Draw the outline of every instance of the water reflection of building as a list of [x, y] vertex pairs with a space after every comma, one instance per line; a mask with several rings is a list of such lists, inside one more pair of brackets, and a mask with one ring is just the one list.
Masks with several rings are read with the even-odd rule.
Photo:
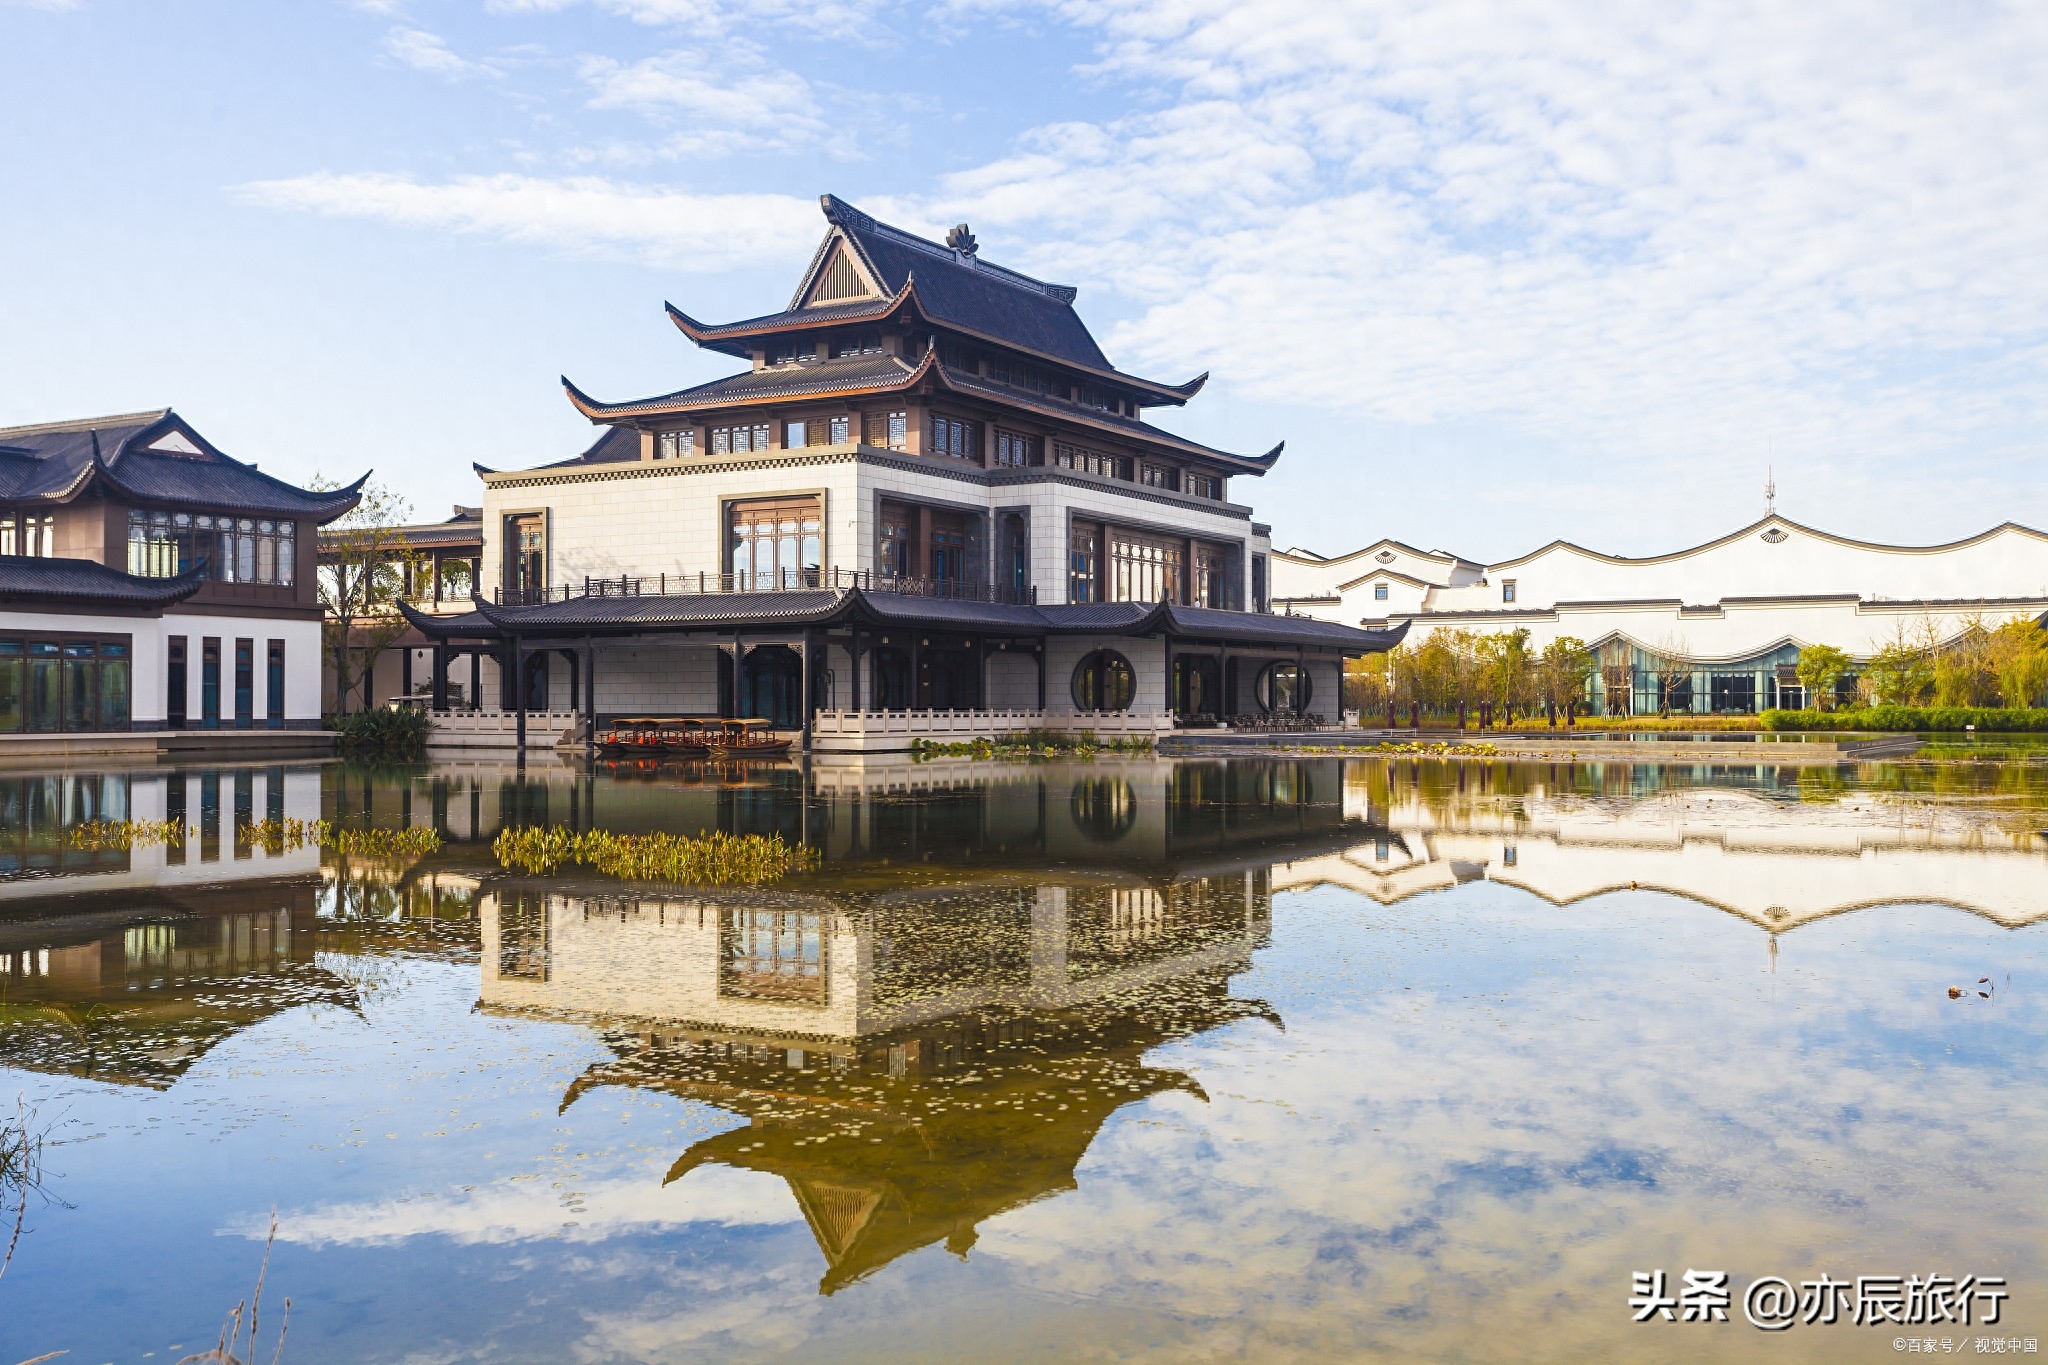
[[[270, 852], [241, 834], [242, 827], [263, 818], [316, 818], [320, 808], [320, 769], [261, 767], [130, 773], [73, 772], [0, 778], [0, 1064], [150, 1086], [167, 1086], [223, 1038], [284, 1009], [312, 1001], [352, 1002], [351, 990], [313, 965], [320, 859], [317, 846]], [[95, 847], [72, 838], [89, 821], [182, 821], [187, 838]]]
[[[318, 819], [322, 771], [316, 766], [274, 766], [108, 773], [62, 772], [0, 777], [0, 904], [61, 893], [189, 885], [313, 874], [319, 867], [319, 851], [311, 846], [270, 852], [242, 834], [248, 824], [273, 819]], [[134, 847], [81, 845], [73, 831], [93, 821], [129, 822], [177, 822], [188, 832], [183, 840], [140, 839]]]
[[286, 1009], [309, 1003], [353, 1004], [352, 989], [314, 964], [317, 884], [302, 879], [206, 889], [190, 895], [107, 893], [67, 899], [60, 908], [13, 906], [0, 921], [0, 1065], [128, 1084], [167, 1087], [222, 1040]]
[[1270, 897], [1263, 868], [1245, 865], [1184, 876], [986, 877], [970, 888], [650, 895], [557, 882], [505, 881], [486, 894], [483, 916], [483, 1006], [603, 1021], [616, 1056], [571, 1084], [563, 1108], [597, 1087], [624, 1085], [700, 1100], [748, 1117], [750, 1124], [695, 1143], [673, 1164], [671, 1181], [709, 1162], [773, 1173], [787, 1181], [828, 1263], [820, 1288], [828, 1293], [910, 1251], [939, 1242], [964, 1255], [983, 1219], [1075, 1185], [1075, 1168], [1105, 1121], [1121, 1106], [1168, 1090], [1202, 1093], [1188, 1075], [1143, 1064], [1148, 1049], [1271, 1009], [1228, 989], [1270, 934]]
[[1703, 775], [1678, 767], [1551, 765], [1499, 765], [1484, 767], [1364, 759], [1348, 765], [1344, 790], [1347, 811], [1373, 832], [1352, 848], [1283, 863], [1272, 872], [1276, 890], [1336, 883], [1388, 904], [1467, 881], [1486, 879], [1520, 887], [1559, 905], [1631, 888], [1670, 892], [1721, 908], [1775, 931], [1848, 910], [1884, 904], [1938, 903], [1960, 907], [2011, 928], [2048, 917], [2040, 892], [2048, 880], [2048, 846], [2031, 830], [2005, 829], [1985, 817], [1974, 792], [1931, 789], [1923, 793], [1821, 788], [1768, 768]]

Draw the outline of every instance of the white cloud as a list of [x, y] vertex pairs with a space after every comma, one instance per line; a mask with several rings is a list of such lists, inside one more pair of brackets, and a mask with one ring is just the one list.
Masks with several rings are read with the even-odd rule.
[[891, 5], [885, 0], [728, 0], [487, 0], [486, 8], [500, 14], [562, 11], [586, 3], [599, 11], [623, 17], [642, 25], [680, 29], [701, 37], [724, 34], [743, 26], [771, 26], [811, 36], [845, 39], [872, 39]]
[[772, 194], [697, 194], [682, 190], [625, 184], [594, 177], [554, 180], [516, 175], [470, 176], [440, 183], [424, 183], [399, 175], [323, 173], [240, 185], [233, 191], [247, 202], [269, 207], [473, 233], [608, 258], [633, 260], [663, 268], [705, 272], [805, 257], [820, 231], [815, 200]]
[[834, 128], [822, 115], [810, 84], [800, 74], [768, 63], [753, 44], [735, 41], [714, 52], [672, 52], [629, 64], [590, 55], [581, 60], [578, 73], [593, 89], [590, 108], [632, 110], [658, 124], [681, 124], [664, 150], [671, 156], [719, 155], [752, 148], [779, 149], [829, 140]]
[[448, 79], [459, 79], [476, 76], [496, 77], [502, 73], [491, 64], [464, 58], [450, 49], [442, 38], [430, 32], [412, 27], [397, 27], [387, 32], [383, 46], [387, 55], [406, 66]]
[[2039, 429], [2048, 415], [2048, 383], [2038, 362], [2048, 329], [2048, 242], [2035, 228], [2048, 201], [2037, 167], [2048, 153], [2048, 11], [2019, 6], [1932, 9], [1724, 4], [1619, 12], [1602, 5], [1429, 0], [1334, 6], [1315, 0], [1072, 0], [1057, 12], [1100, 37], [1096, 76], [1167, 98], [1164, 107], [1107, 121], [1046, 125], [1021, 138], [1013, 155], [949, 178], [924, 199], [926, 218], [990, 223], [983, 248], [1004, 260], [1003, 239], [1029, 241], [1030, 265], [1115, 284], [1143, 306], [1111, 339], [1127, 364], [1178, 373], [1212, 366], [1254, 398], [1331, 408], [1410, 425], [1485, 422], [1582, 455], [1605, 457], [1632, 484], [1734, 457], [1760, 474], [1766, 446], [1851, 480], [1892, 462]]
[[[771, 1225], [800, 1221], [801, 1213], [780, 1178], [718, 1165], [699, 1168], [674, 1185], [662, 1185], [660, 1167], [629, 1163], [614, 1175], [592, 1179], [586, 1172], [573, 1179], [576, 1208], [566, 1206], [561, 1179], [551, 1183], [538, 1177], [500, 1181], [481, 1188], [326, 1206], [279, 1215], [279, 1240], [309, 1246], [388, 1246], [429, 1235], [462, 1245], [501, 1245], [557, 1237], [575, 1243], [599, 1243], [625, 1234], [683, 1227], [690, 1224]], [[267, 1233], [268, 1219], [240, 1224], [233, 1231], [258, 1238]]]

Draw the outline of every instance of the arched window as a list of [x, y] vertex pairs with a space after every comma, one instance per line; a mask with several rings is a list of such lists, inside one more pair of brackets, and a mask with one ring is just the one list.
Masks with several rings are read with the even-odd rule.
[[1072, 692], [1075, 707], [1081, 711], [1126, 711], [1135, 700], [1136, 680], [1134, 668], [1124, 656], [1113, 650], [1104, 649], [1092, 652], [1081, 660], [1073, 675]]
[[1266, 666], [1257, 680], [1257, 699], [1268, 713], [1300, 713], [1306, 710], [1312, 695], [1312, 684], [1306, 668], [1291, 662], [1276, 662]]
[[1137, 798], [1129, 784], [1121, 778], [1096, 778], [1075, 784], [1070, 801], [1071, 816], [1076, 827], [1087, 838], [1099, 842], [1113, 842], [1127, 834], [1135, 822], [1137, 810]]

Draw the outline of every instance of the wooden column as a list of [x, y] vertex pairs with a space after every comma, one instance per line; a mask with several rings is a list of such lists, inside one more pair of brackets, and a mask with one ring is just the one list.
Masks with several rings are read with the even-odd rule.
[[857, 714], [862, 708], [862, 661], [861, 638], [860, 631], [856, 628], [850, 632], [849, 654], [851, 661], [850, 686], [850, 709]]
[[413, 665], [413, 648], [408, 644], [402, 645], [401, 668], [401, 693], [410, 697], [414, 690]]
[[1164, 711], [1171, 716], [1175, 709], [1173, 666], [1173, 640], [1170, 634], [1163, 633], [1163, 650], [1164, 676], [1163, 681]]
[[800, 679], [801, 750], [807, 753], [810, 749], [812, 741], [812, 715], [814, 700], [812, 674], [811, 670], [813, 629], [807, 627], [802, 633], [799, 647]]
[[[913, 630], [909, 637], [910, 694], [907, 709], [920, 709], [926, 702], [926, 691], [922, 684], [922, 637]], [[924, 522], [928, 525], [928, 512], [923, 515]]]
[[471, 710], [481, 709], [481, 650], [473, 645], [469, 651], [471, 662], [471, 685], [469, 695]]
[[583, 645], [584, 675], [585, 679], [584, 692], [586, 727], [586, 738], [590, 743], [595, 744], [595, 721], [596, 717], [595, 698], [594, 643], [590, 636], [586, 636]]
[[1047, 657], [1049, 650], [1049, 637], [1042, 637], [1036, 642], [1037, 708], [1042, 714], [1045, 710], [1047, 705]]
[[445, 644], [437, 643], [433, 646], [432, 670], [433, 710], [445, 713], [447, 706], [449, 649]]
[[519, 761], [523, 765], [527, 725], [527, 701], [524, 668], [525, 653], [522, 638], [514, 635], [510, 654], [512, 687], [516, 708], [516, 742]]

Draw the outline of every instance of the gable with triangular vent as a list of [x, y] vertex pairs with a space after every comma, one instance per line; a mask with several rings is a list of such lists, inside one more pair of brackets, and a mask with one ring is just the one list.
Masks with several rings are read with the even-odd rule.
[[205, 452], [180, 431], [171, 430], [150, 443], [147, 449], [155, 452], [194, 456], [203, 456]]
[[865, 267], [845, 240], [841, 238], [833, 243], [816, 270], [804, 296], [802, 306], [807, 307], [842, 303], [879, 297], [881, 293]]

